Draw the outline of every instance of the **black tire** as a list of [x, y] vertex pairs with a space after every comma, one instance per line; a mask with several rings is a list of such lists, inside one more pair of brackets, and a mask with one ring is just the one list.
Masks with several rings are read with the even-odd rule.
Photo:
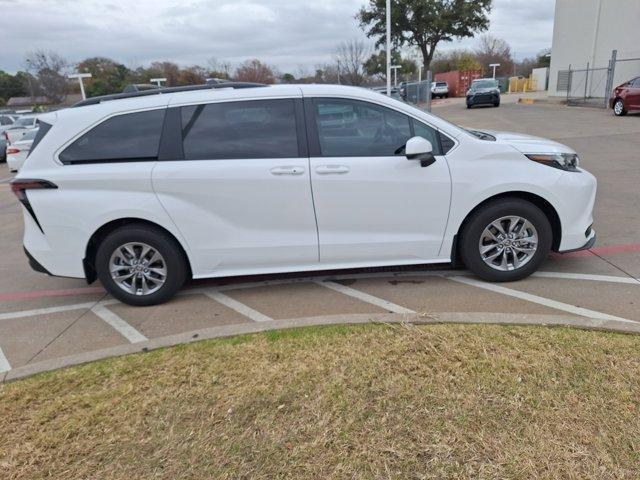
[[500, 101], [496, 102], [492, 105], [495, 107], [499, 107], [500, 105]]
[[[622, 99], [617, 99], [614, 103], [613, 111], [615, 116], [625, 116], [628, 112], [624, 107], [624, 103]], [[618, 105], [619, 103], [619, 109], [620, 110], [616, 111], [616, 108]]]
[[[182, 287], [187, 278], [188, 272], [187, 260], [177, 242], [169, 235], [161, 229], [142, 224], [131, 224], [119, 228], [110, 233], [100, 244], [97, 251], [95, 265], [98, 278], [108, 292], [116, 298], [124, 303], [135, 306], [148, 306], [163, 303], [172, 298]], [[164, 259], [166, 266], [166, 278], [164, 283], [157, 291], [144, 295], [136, 295], [123, 290], [111, 277], [109, 266], [111, 256], [120, 246], [131, 242], [140, 242], [148, 245], [155, 249]]]
[[[516, 198], [503, 198], [489, 203], [473, 214], [462, 228], [460, 242], [460, 258], [467, 268], [484, 280], [494, 282], [508, 282], [523, 279], [536, 271], [547, 257], [551, 249], [553, 237], [551, 224], [545, 214], [535, 205], [527, 201]], [[522, 217], [530, 222], [538, 232], [538, 247], [532, 258], [522, 267], [512, 270], [502, 271], [492, 268], [483, 261], [479, 249], [479, 243], [484, 229], [494, 221], [500, 218], [512, 215]]]
[[471, 105], [467, 103], [466, 106], [467, 109], [471, 109], [473, 107]]

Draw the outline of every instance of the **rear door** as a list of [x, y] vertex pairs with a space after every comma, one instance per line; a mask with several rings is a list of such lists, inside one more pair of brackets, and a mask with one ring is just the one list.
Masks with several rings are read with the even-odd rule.
[[192, 254], [195, 277], [294, 270], [318, 262], [318, 240], [310, 184], [309, 165], [301, 99], [280, 98], [275, 99], [232, 101], [174, 107], [169, 109], [168, 123], [175, 122], [177, 136], [174, 140], [176, 147], [173, 157], [159, 161], [153, 172], [153, 186], [160, 200], [188, 243]]

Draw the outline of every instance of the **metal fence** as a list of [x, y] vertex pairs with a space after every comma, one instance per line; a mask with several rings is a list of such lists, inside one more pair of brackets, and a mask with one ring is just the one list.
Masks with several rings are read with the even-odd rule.
[[589, 105], [607, 108], [610, 95], [615, 87], [635, 77], [640, 76], [640, 58], [617, 58], [617, 51], [614, 49], [607, 66], [595, 67], [587, 63], [586, 68], [574, 68], [570, 65], [568, 69], [559, 71], [557, 81], [557, 91], [566, 92], [566, 97], [568, 105]]
[[425, 81], [409, 83], [405, 84], [406, 92], [406, 96], [405, 101], [411, 103], [418, 105], [423, 105], [428, 112], [431, 108], [431, 72], [427, 71], [427, 78]]

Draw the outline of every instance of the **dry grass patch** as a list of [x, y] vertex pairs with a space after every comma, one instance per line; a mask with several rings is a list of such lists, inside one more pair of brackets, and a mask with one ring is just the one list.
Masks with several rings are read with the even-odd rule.
[[354, 327], [330, 327], [285, 331], [206, 342], [119, 358], [59, 371], [0, 386], [0, 479], [60, 478], [65, 479], [203, 478], [386, 479], [534, 479], [538, 478], [599, 479], [638, 478], [640, 465], [640, 337], [549, 328], [445, 325], [420, 327], [371, 325]]

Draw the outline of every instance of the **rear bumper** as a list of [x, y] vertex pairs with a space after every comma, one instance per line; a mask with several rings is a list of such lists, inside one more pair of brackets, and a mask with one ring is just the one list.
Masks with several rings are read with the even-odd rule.
[[47, 275], [52, 276], [52, 274], [33, 257], [27, 249], [26, 247], [23, 247], [26, 257], [27, 255], [29, 265], [33, 270], [37, 272], [46, 274]]

